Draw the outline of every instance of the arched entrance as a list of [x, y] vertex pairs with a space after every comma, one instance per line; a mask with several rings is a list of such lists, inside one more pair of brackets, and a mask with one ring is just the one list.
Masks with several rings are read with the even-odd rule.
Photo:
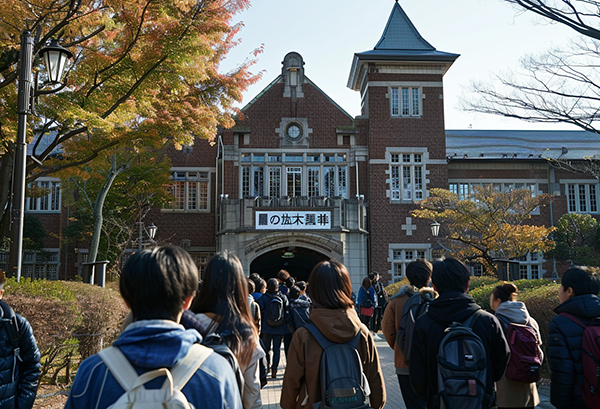
[[330, 260], [328, 257], [314, 250], [298, 247], [284, 247], [268, 252], [258, 257], [251, 263], [250, 270], [251, 273], [257, 273], [266, 280], [273, 277], [282, 269], [287, 270], [291, 276], [299, 280], [307, 281], [312, 268], [319, 262], [325, 260]]

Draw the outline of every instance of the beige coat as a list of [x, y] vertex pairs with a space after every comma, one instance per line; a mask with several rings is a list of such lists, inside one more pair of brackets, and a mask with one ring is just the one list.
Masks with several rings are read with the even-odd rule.
[[[384, 407], [386, 399], [385, 386], [378, 355], [373, 339], [369, 331], [361, 322], [355, 310], [351, 308], [345, 310], [341, 309], [331, 310], [315, 305], [310, 315], [311, 320], [323, 334], [327, 338], [334, 342], [340, 343], [349, 341], [361, 332], [357, 350], [362, 359], [363, 369], [371, 388], [370, 403], [372, 408], [379, 409]], [[282, 409], [291, 409], [312, 408], [314, 403], [321, 400], [321, 390], [319, 382], [319, 371], [322, 349], [310, 332], [305, 328], [300, 328], [294, 334], [289, 350], [286, 370], [284, 375], [281, 398], [280, 402]]]

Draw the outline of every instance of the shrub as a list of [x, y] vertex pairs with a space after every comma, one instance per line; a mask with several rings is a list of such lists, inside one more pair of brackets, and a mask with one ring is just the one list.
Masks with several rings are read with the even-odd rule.
[[397, 282], [391, 284], [386, 287], [385, 288], [387, 293], [390, 298], [398, 293], [400, 290], [404, 285], [408, 285], [409, 283], [408, 279], [406, 277], [401, 280]]
[[17, 313], [24, 316], [31, 324], [42, 358], [42, 381], [58, 383], [60, 371], [65, 370], [64, 382], [69, 383], [71, 371], [77, 366], [79, 360], [97, 352], [105, 345], [110, 345], [119, 334], [127, 309], [118, 293], [114, 291], [87, 284], [72, 282], [37, 280], [32, 281], [24, 279], [19, 282], [13, 279], [8, 279], [5, 286], [5, 299]]

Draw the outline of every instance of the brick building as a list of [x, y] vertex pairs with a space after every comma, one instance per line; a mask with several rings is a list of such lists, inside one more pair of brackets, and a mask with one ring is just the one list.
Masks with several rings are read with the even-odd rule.
[[[354, 54], [347, 85], [361, 95], [361, 115], [352, 117], [310, 80], [301, 55], [292, 51], [283, 58], [281, 73], [242, 109], [243, 117], [230, 129], [220, 131], [213, 146], [202, 139], [180, 151], [168, 150], [172, 161], [172, 208], [152, 210], [145, 219], [159, 226], [157, 242], [181, 245], [192, 255], [201, 270], [214, 253], [225, 248], [238, 254], [246, 272], [272, 276], [282, 267], [303, 280], [319, 260], [336, 259], [348, 266], [355, 289], [368, 272], [378, 271], [386, 280], [393, 281], [403, 278], [406, 264], [417, 258], [431, 258], [436, 242], [430, 235], [429, 221], [411, 218], [411, 212], [433, 187], [447, 188], [464, 195], [474, 184], [491, 183], [499, 190], [527, 188], [534, 194], [553, 193], [553, 204], [533, 216], [533, 223], [552, 225], [566, 212], [598, 213], [598, 180], [553, 168], [547, 158], [582, 159], [600, 152], [598, 137], [582, 131], [508, 131], [446, 130], [444, 125], [443, 78], [459, 55], [437, 50], [422, 37], [396, 1], [381, 38], [372, 50]], [[85, 260], [86, 248], [74, 252], [61, 249], [59, 234], [46, 240], [47, 251], [55, 256], [41, 264], [25, 256], [24, 275], [34, 272], [52, 279], [73, 276]], [[57, 179], [38, 181], [55, 187], [49, 197], [30, 201], [27, 210], [44, 218], [45, 225], [57, 233], [68, 218], [60, 202], [60, 191]], [[549, 276], [556, 271], [555, 263], [535, 253], [521, 258], [520, 273], [522, 278]], [[480, 273], [479, 266], [472, 266], [474, 275]]]

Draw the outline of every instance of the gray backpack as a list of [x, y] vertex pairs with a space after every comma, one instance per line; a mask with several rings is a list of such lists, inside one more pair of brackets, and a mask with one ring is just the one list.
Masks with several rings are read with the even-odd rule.
[[363, 371], [361, 359], [357, 349], [360, 332], [353, 339], [346, 343], [335, 343], [326, 338], [313, 323], [308, 323], [305, 328], [312, 334], [323, 350], [320, 366], [321, 401], [314, 405], [314, 409], [370, 409], [369, 401], [370, 389], [367, 378]]
[[487, 373], [487, 361], [485, 347], [481, 339], [471, 328], [482, 313], [479, 309], [463, 323], [454, 322], [445, 330], [446, 334], [440, 344], [438, 354], [438, 393], [436, 397], [441, 409], [476, 409], [489, 408], [493, 398], [486, 393]]

